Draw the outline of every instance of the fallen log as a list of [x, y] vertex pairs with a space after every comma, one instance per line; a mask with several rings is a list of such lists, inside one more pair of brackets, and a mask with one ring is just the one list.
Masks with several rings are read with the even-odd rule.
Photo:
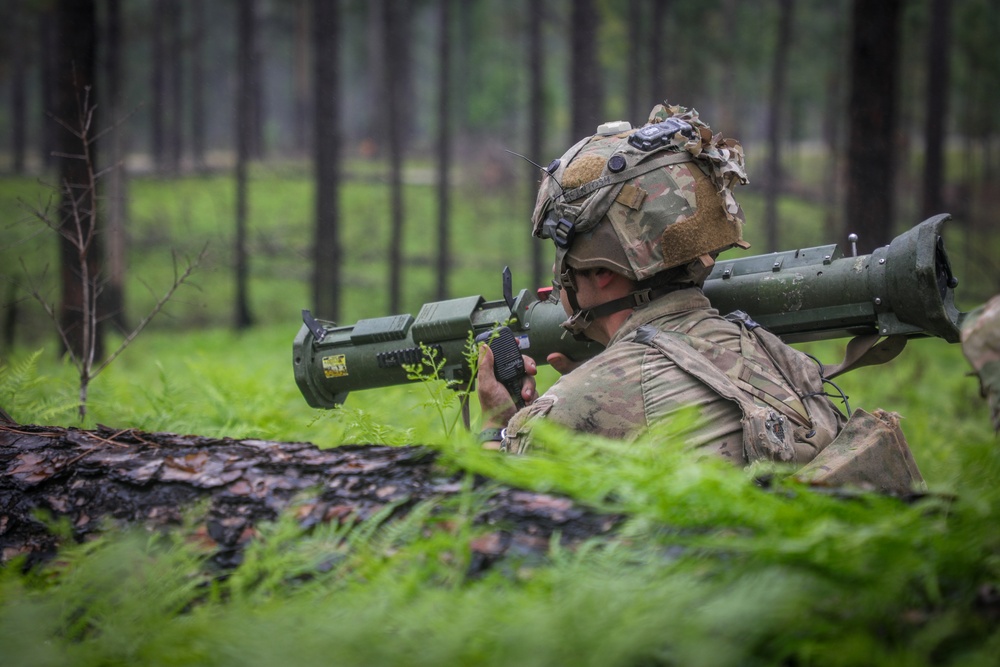
[[[200, 501], [194, 530], [214, 548], [214, 561], [227, 568], [239, 565], [243, 549], [261, 524], [289, 510], [304, 529], [323, 522], [363, 522], [392, 504], [395, 518], [425, 500], [446, 499], [460, 492], [464, 473], [443, 470], [434, 451], [420, 446], [347, 445], [323, 450], [312, 444], [214, 438], [101, 427], [91, 430], [0, 423], [0, 564], [24, 554], [28, 567], [53, 556], [63, 538], [40, 516], [46, 514], [69, 523], [73, 539], [81, 542], [113, 526], [141, 525], [151, 529], [178, 526]], [[483, 569], [510, 552], [541, 555], [548, 551], [551, 536], [557, 532], [564, 547], [613, 530], [621, 517], [596, 514], [566, 498], [497, 485], [474, 520], [493, 530], [472, 544], [473, 568]]]

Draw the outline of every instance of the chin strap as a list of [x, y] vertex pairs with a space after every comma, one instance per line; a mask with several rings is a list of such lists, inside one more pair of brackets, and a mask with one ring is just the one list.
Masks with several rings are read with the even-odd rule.
[[563, 288], [567, 295], [570, 305], [573, 310], [573, 315], [560, 325], [578, 339], [584, 339], [583, 332], [597, 319], [623, 310], [644, 308], [653, 300], [679, 290], [694, 287], [694, 283], [670, 283], [637, 290], [623, 297], [586, 309], [580, 309], [576, 299], [575, 291], [565, 286]]

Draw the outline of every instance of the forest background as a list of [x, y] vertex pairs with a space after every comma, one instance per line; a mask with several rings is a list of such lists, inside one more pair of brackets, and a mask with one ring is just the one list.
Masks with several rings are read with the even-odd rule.
[[[523, 487], [558, 491], [613, 512], [627, 507], [645, 540], [517, 571], [514, 587], [465, 580], [459, 553], [474, 533], [396, 532], [393, 545], [365, 542], [328, 577], [300, 576], [326, 557], [337, 535], [304, 537], [285, 525], [263, 541], [254, 569], [208, 597], [191, 587], [189, 552], [138, 539], [68, 550], [69, 571], [34, 581], [0, 576], [0, 645], [29, 662], [89, 661], [262, 662], [278, 655], [319, 662], [333, 641], [358, 663], [451, 662], [718, 664], [834, 656], [841, 664], [974, 662], [996, 653], [997, 537], [999, 459], [984, 407], [957, 347], [937, 340], [915, 341], [890, 366], [854, 371], [842, 384], [855, 405], [896, 410], [932, 491], [960, 499], [928, 523], [925, 509], [879, 503], [858, 512], [818, 498], [792, 508], [756, 495], [748, 506], [745, 480], [729, 471], [695, 470], [665, 455], [651, 468], [642, 446], [610, 456], [596, 443], [573, 443], [580, 451], [552, 450], [573, 460], [579, 480], [533, 461], [515, 467], [468, 458], [469, 441], [444, 429], [455, 403], [418, 385], [357, 394], [343, 409], [319, 413], [307, 407], [292, 380], [290, 347], [304, 308], [341, 323], [418, 309], [424, 302], [473, 294], [499, 298], [501, 268], [511, 266], [516, 288], [548, 283], [548, 248], [530, 238], [527, 226], [539, 172], [508, 150], [545, 164], [605, 120], [641, 122], [660, 100], [696, 107], [713, 128], [745, 144], [751, 183], [739, 191], [754, 252], [843, 242], [854, 231], [865, 253], [934, 213], [950, 212], [945, 235], [964, 311], [1000, 291], [996, 229], [1000, 14], [991, 0], [625, 0], [227, 1], [11, 0], [0, 51], [0, 405], [23, 423], [79, 425], [74, 372], [60, 355], [63, 347], [33, 290], [63, 318], [78, 312], [60, 239], [32, 211], [59, 215], [72, 137], [81, 82], [91, 86], [95, 130], [114, 128], [95, 142], [100, 180], [93, 255], [105, 344], [112, 349], [171, 285], [175, 263], [205, 255], [147, 331], [92, 385], [86, 427], [99, 423], [150, 430], [342, 444], [419, 442], [442, 448], [466, 467]], [[673, 549], [691, 536], [661, 528], [678, 524], [705, 536], [689, 559]], [[481, 636], [480, 643], [443, 642], [430, 653], [419, 636]], [[495, 631], [511, 613], [531, 619], [504, 637]], [[569, 654], [544, 641], [546, 631], [575, 639]], [[375, 638], [379, 627], [393, 627], [396, 642], [383, 653]], [[840, 343], [809, 347], [826, 360], [838, 360]], [[417, 612], [400, 619], [386, 599]], [[220, 630], [196, 630], [199, 619]]]

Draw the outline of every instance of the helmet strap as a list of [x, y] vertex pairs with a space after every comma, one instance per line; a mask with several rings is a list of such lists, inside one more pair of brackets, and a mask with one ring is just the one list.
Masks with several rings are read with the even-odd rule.
[[643, 308], [656, 299], [676, 291], [693, 287], [694, 283], [670, 283], [657, 286], [648, 287], [634, 291], [625, 296], [585, 309], [580, 309], [573, 291], [568, 291], [569, 302], [574, 314], [561, 325], [578, 339], [583, 338], [583, 332], [597, 319], [625, 310], [635, 310]]

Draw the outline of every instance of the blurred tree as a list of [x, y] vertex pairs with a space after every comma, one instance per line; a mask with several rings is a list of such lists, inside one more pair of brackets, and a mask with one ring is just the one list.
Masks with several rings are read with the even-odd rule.
[[26, 111], [26, 62], [25, 52], [27, 45], [24, 36], [25, 12], [22, 6], [24, 0], [12, 0], [7, 25], [8, 36], [7, 47], [11, 61], [10, 81], [11, 125], [11, 148], [12, 168], [15, 173], [23, 173], [25, 166], [27, 128]]
[[450, 155], [452, 127], [450, 109], [451, 104], [450, 91], [451, 48], [450, 27], [451, 13], [450, 0], [439, 0], [438, 71], [438, 127], [436, 151], [437, 155], [438, 242], [437, 253], [437, 282], [436, 299], [443, 300], [448, 297], [448, 283], [450, 268], [449, 192], [450, 188]]
[[[544, 0], [526, 0], [527, 36], [527, 60], [529, 85], [528, 106], [528, 139], [527, 156], [536, 161], [543, 159], [544, 144], [543, 133], [546, 127], [544, 72], [543, 27], [545, 4]], [[532, 283], [536, 288], [546, 284], [543, 253], [545, 246], [529, 236]], [[528, 171], [528, 212], [534, 207], [540, 174], [533, 168]]]
[[[43, 115], [55, 113], [57, 104], [56, 77], [58, 50], [57, 20], [54, 5], [46, 4], [39, 8], [39, 45], [40, 61], [38, 87], [40, 91]], [[56, 123], [46, 122], [42, 124], [41, 141], [41, 164], [48, 169], [56, 165], [56, 160], [53, 154], [57, 147]]]
[[405, 92], [406, 81], [408, 77], [410, 53], [408, 35], [410, 23], [409, 4], [389, 1], [383, 6], [383, 30], [385, 67], [383, 72], [386, 96], [385, 100], [382, 132], [386, 136], [390, 163], [390, 174], [391, 226], [388, 257], [389, 269], [389, 312], [400, 312], [402, 303], [403, 245], [405, 215], [403, 197], [403, 162], [405, 155], [403, 112], [409, 102]]
[[91, 145], [80, 145], [94, 135], [97, 115], [87, 115], [94, 100], [96, 72], [96, 6], [94, 0], [59, 0], [56, 4], [56, 29], [58, 49], [55, 62], [57, 103], [54, 115], [61, 127], [56, 136], [59, 161], [60, 188], [63, 194], [58, 214], [61, 295], [58, 320], [66, 344], [75, 359], [82, 359], [92, 353], [97, 360], [104, 356], [103, 327], [94, 313], [101, 269], [101, 253], [100, 236], [97, 232], [97, 197], [94, 174], [97, 170]]
[[925, 94], [925, 156], [922, 191], [923, 195], [922, 208], [923, 216], [927, 217], [945, 211], [944, 193], [946, 156], [944, 151], [949, 107], [949, 68], [951, 33], [951, 0], [931, 0], [931, 18], [927, 44], [927, 86]]
[[629, 0], [628, 7], [628, 39], [627, 60], [625, 81], [626, 89], [626, 109], [627, 119], [634, 124], [638, 123], [643, 117], [645, 111], [644, 107], [651, 106], [652, 102], [644, 96], [641, 83], [643, 78], [642, 58], [643, 30], [643, 14], [644, 4], [643, 0]]
[[894, 194], [896, 111], [898, 95], [897, 77], [900, 36], [899, 25], [902, 6], [901, 0], [852, 0], [852, 38], [850, 54], [850, 72], [848, 166], [846, 219], [860, 231], [859, 253], [866, 254], [891, 241], [893, 236]]
[[780, 248], [778, 201], [782, 179], [781, 152], [782, 135], [786, 113], [782, 114], [786, 106], [788, 57], [791, 47], [793, 31], [794, 7], [792, 0], [778, 0], [779, 10], [778, 22], [772, 66], [771, 86], [768, 110], [767, 132], [769, 148], [765, 189], [765, 204], [766, 252], [775, 252]]
[[598, 34], [599, 18], [593, 0], [575, 0], [571, 4], [570, 23], [569, 27], [571, 48], [570, 59], [571, 107], [571, 144], [588, 135], [593, 134], [596, 127], [604, 120], [602, 78], [598, 54]]
[[311, 18], [313, 53], [314, 125], [313, 157], [315, 172], [315, 218], [313, 248], [313, 277], [312, 286], [313, 306], [320, 316], [336, 321], [340, 316], [341, 304], [343, 255], [340, 238], [340, 166], [341, 140], [340, 117], [340, 3], [336, 0], [311, 0]]
[[107, 213], [107, 254], [108, 282], [102, 294], [103, 310], [109, 314], [112, 322], [121, 331], [127, 331], [125, 292], [127, 189], [127, 175], [124, 163], [126, 148], [122, 88], [123, 84], [122, 61], [123, 37], [120, 0], [106, 0], [106, 27], [104, 33], [106, 42], [105, 79], [111, 130], [106, 146], [110, 146], [109, 155], [110, 169], [105, 209]]
[[183, 69], [182, 4], [180, 0], [165, 0], [164, 11], [164, 28], [167, 51], [164, 60], [166, 97], [168, 108], [165, 118], [166, 168], [172, 174], [179, 174], [182, 153], [183, 103], [182, 89], [183, 85]]
[[824, 206], [824, 235], [829, 240], [838, 240], [844, 237], [842, 221], [843, 210], [840, 205], [843, 188], [843, 176], [842, 172], [843, 156], [842, 141], [844, 110], [843, 96], [844, 80], [844, 69], [842, 65], [845, 61], [847, 34], [843, 14], [844, 0], [837, 3], [823, 3], [815, 20], [831, 32], [825, 33], [817, 40], [828, 57], [820, 76], [813, 77], [812, 81], [825, 83], [822, 108], [821, 135], [826, 154], [826, 161], [822, 179], [821, 200]]
[[154, 0], [153, 7], [153, 20], [154, 26], [152, 44], [151, 93], [152, 100], [150, 125], [151, 137], [151, 156], [154, 167], [158, 170], [162, 169], [164, 165], [166, 140], [165, 115], [167, 96], [166, 83], [167, 79], [166, 68], [168, 67], [165, 41], [167, 33], [159, 27], [165, 25], [167, 13], [167, 0]]
[[[650, 28], [648, 32], [649, 70], [650, 86], [652, 90], [652, 99], [655, 104], [669, 99], [672, 103], [677, 101], [671, 96], [668, 78], [668, 68], [665, 63], [663, 47], [665, 30], [672, 0], [649, 0], [651, 5]], [[645, 119], [637, 118], [635, 122]]]
[[236, 164], [235, 168], [236, 188], [235, 280], [235, 327], [240, 330], [253, 325], [254, 319], [251, 313], [248, 296], [249, 262], [247, 247], [247, 162], [251, 159], [253, 139], [253, 109], [256, 92], [252, 64], [255, 40], [255, 0], [239, 0], [237, 13], [238, 35], [237, 61], [236, 130]]
[[206, 20], [205, 15], [205, 2], [194, 2], [192, 7], [191, 61], [190, 130], [191, 156], [195, 168], [200, 170], [205, 167], [206, 134], [205, 129], [207, 118], [204, 93], [205, 87], [204, 49]]
[[266, 152], [263, 128], [265, 112], [260, 35], [259, 4], [257, 0], [238, 0], [239, 12], [244, 15], [242, 21], [247, 22], [244, 35], [247, 40], [242, 61], [240, 65], [244, 70], [246, 88], [243, 103], [247, 104], [248, 140], [248, 156], [256, 160], [264, 159]]
[[309, 149], [309, 124], [310, 84], [309, 55], [312, 38], [310, 14], [312, 3], [308, 0], [297, 0], [295, 7], [296, 19], [294, 42], [294, 119], [293, 147], [296, 155], [306, 155]]
[[384, 145], [385, 140], [381, 127], [385, 120], [384, 110], [386, 102], [386, 62], [385, 16], [386, 0], [370, 0], [365, 6], [366, 16], [365, 55], [364, 66], [367, 71], [364, 77], [365, 86], [363, 92], [366, 98], [366, 108], [377, 111], [361, 115], [360, 130], [365, 139], [362, 153], [367, 157], [372, 158], [384, 155]]

